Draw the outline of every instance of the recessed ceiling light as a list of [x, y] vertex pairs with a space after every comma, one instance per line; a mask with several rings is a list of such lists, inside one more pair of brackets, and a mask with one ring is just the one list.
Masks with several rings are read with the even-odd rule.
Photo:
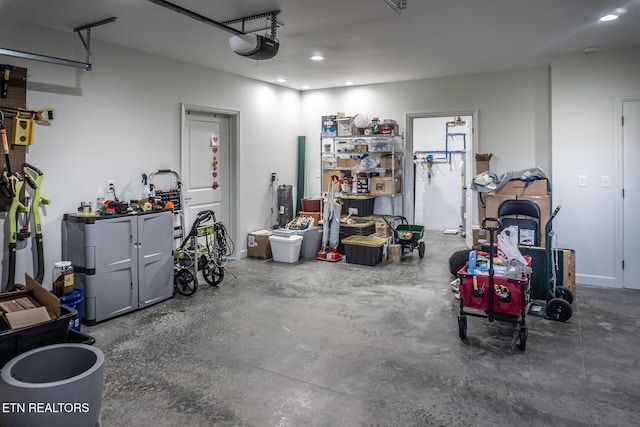
[[277, 82], [282, 83], [287, 82], [287, 79], [283, 78], [279, 78], [278, 77]]
[[350, 81], [345, 81], [345, 85], [354, 85], [355, 83], [356, 82]]
[[325, 59], [325, 57], [319, 54], [315, 54], [309, 57], [309, 58], [314, 61], [321, 61]]
[[606, 22], [615, 20], [619, 18], [619, 15], [613, 14], [607, 14], [609, 15], [602, 16], [599, 20], [603, 22]]
[[304, 85], [303, 84], [302, 89], [310, 89], [310, 86], [308, 85]]

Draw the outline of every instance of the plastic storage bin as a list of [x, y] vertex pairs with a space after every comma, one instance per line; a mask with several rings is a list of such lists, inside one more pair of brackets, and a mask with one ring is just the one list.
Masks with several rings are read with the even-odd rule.
[[69, 327], [69, 323], [77, 314], [76, 310], [64, 305], [60, 305], [61, 315], [56, 319], [30, 326], [11, 330], [0, 331], [0, 368], [6, 363], [14, 357], [25, 352], [42, 346], [67, 342], [67, 335]]
[[357, 264], [370, 266], [374, 266], [382, 262], [383, 248], [387, 240], [379, 237], [363, 236], [351, 236], [343, 240], [347, 264], [348, 263]]
[[302, 201], [302, 210], [306, 212], [321, 212], [321, 199], [313, 199], [303, 198]]
[[341, 254], [345, 255], [343, 240], [348, 237], [353, 236], [367, 236], [371, 235], [375, 233], [375, 221], [373, 220], [356, 219], [356, 222], [352, 224], [341, 224], [339, 232], [339, 241], [338, 250]]
[[343, 196], [342, 199], [343, 203], [343, 207], [342, 212], [346, 215], [351, 214], [357, 216], [366, 216], [373, 215], [375, 201], [375, 197], [367, 196]]
[[304, 259], [315, 258], [317, 253], [320, 249], [322, 242], [322, 227], [310, 227], [310, 228], [298, 230], [294, 229], [293, 230], [287, 229], [277, 229], [272, 231], [273, 235], [284, 236], [298, 235], [304, 237], [301, 246], [299, 258]]
[[65, 305], [76, 310], [77, 314], [69, 320], [69, 328], [79, 332], [81, 328], [82, 305], [84, 301], [83, 292], [81, 289], [74, 289], [71, 294], [59, 297], [60, 303]]
[[303, 237], [296, 234], [285, 237], [286, 236], [271, 235], [269, 239], [273, 256], [273, 260], [278, 262], [293, 263], [297, 262], [299, 260]]

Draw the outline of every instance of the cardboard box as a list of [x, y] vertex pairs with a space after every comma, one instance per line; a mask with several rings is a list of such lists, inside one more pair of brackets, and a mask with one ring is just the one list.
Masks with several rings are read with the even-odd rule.
[[504, 186], [494, 192], [495, 194], [500, 195], [529, 196], [544, 196], [548, 194], [548, 181], [544, 179], [532, 181], [528, 183], [519, 179], [508, 181]]
[[[54, 295], [29, 276], [25, 275], [26, 285], [24, 291], [13, 291], [0, 294], [0, 301], [4, 302], [5, 307], [11, 306], [10, 300], [15, 302], [24, 309], [2, 313], [2, 320], [8, 329], [13, 329], [22, 328], [59, 318], [61, 313], [59, 299]], [[24, 298], [32, 301], [34, 307], [26, 308], [28, 303], [21, 304], [18, 302]]]
[[379, 195], [388, 195], [400, 193], [402, 192], [402, 188], [401, 179], [397, 177], [394, 178], [385, 176], [385, 177], [378, 176], [370, 178], [369, 189], [370, 194]]
[[272, 258], [272, 253], [269, 238], [272, 234], [270, 230], [263, 229], [249, 233], [247, 241], [248, 256], [253, 258], [268, 259]]
[[[321, 191], [323, 192], [327, 191], [329, 183], [331, 182], [331, 179], [332, 175], [336, 175], [340, 179], [342, 175], [341, 174], [340, 170], [332, 169], [325, 169], [327, 170], [323, 170], [321, 186]], [[335, 189], [335, 191], [339, 191], [340, 189], [338, 185]]]
[[375, 234], [377, 237], [381, 237], [385, 238], [393, 235], [393, 231], [386, 222], [385, 220], [381, 219], [380, 220], [376, 220], [375, 225]]
[[[492, 153], [485, 154], [477, 153], [475, 157], [476, 157], [476, 174], [480, 174], [490, 170], [490, 161], [493, 156]], [[486, 218], [486, 204], [485, 199], [486, 193], [482, 193], [478, 192], [478, 222], [480, 223], [485, 216]]]
[[540, 215], [541, 215], [539, 223], [540, 239], [540, 246], [545, 246], [545, 226], [550, 216], [551, 212], [550, 205], [551, 203], [549, 195], [539, 196], [525, 196], [519, 197], [512, 195], [499, 195], [492, 193], [483, 193], [483, 197], [486, 203], [486, 217], [498, 217], [498, 210], [501, 203], [507, 200], [512, 200], [516, 199], [521, 200], [530, 200], [537, 204], [540, 209]]
[[402, 157], [397, 155], [385, 155], [380, 158], [380, 167], [382, 168], [389, 169], [393, 169], [397, 170], [401, 168], [402, 164]]
[[576, 293], [576, 277], [575, 254], [575, 250], [569, 249], [563, 249], [563, 272], [562, 285], [570, 290], [575, 299]]
[[480, 249], [481, 245], [489, 243], [489, 236], [486, 230], [482, 229], [480, 225], [472, 225], [472, 249], [476, 250]]
[[388, 250], [388, 260], [391, 262], [399, 262], [401, 261], [402, 249], [402, 245], [400, 244], [390, 244]]
[[479, 174], [490, 170], [490, 161], [493, 156], [492, 153], [485, 154], [477, 153], [475, 157], [476, 159], [476, 174]]
[[351, 169], [355, 167], [360, 163], [360, 159], [358, 158], [338, 158], [337, 164], [338, 168], [344, 168]]

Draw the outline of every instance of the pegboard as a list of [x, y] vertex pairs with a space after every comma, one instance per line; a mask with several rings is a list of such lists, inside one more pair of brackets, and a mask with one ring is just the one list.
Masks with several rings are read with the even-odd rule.
[[[22, 168], [26, 160], [26, 151], [27, 147], [23, 145], [11, 145], [11, 137], [13, 130], [13, 118], [16, 112], [11, 110], [5, 111], [4, 108], [11, 109], [26, 109], [26, 92], [27, 68], [15, 67], [10, 73], [8, 87], [8, 96], [5, 98], [0, 98], [0, 110], [3, 110], [4, 118], [3, 125], [6, 131], [9, 142], [9, 148], [10, 152], [9, 157], [12, 171], [22, 174]], [[7, 211], [10, 201], [0, 192], [0, 211]], [[1, 157], [0, 165], [1, 163], [3, 170], [6, 170], [6, 163], [4, 153], [0, 147]]]

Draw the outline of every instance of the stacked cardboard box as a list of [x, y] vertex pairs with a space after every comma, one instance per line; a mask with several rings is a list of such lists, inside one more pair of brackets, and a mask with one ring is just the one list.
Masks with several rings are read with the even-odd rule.
[[548, 183], [546, 179], [532, 181], [528, 183], [521, 180], [512, 180], [495, 192], [487, 193], [483, 194], [483, 198], [486, 208], [486, 217], [498, 217], [498, 210], [500, 205], [507, 200], [529, 200], [537, 204], [540, 210], [541, 217], [539, 222], [540, 236], [540, 246], [545, 246], [545, 226], [551, 214], [551, 203], [550, 196], [547, 190]]
[[247, 245], [248, 255], [250, 257], [264, 259], [268, 259], [272, 258], [272, 252], [270, 243], [269, 238], [273, 233], [269, 230], [264, 229], [248, 233]]

